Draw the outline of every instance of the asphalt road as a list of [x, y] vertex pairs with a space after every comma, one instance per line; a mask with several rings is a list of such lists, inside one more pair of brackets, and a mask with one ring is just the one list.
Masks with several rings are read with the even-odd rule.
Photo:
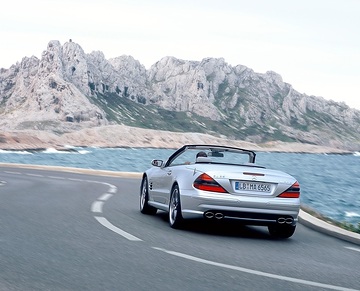
[[293, 237], [286, 240], [277, 240], [270, 237], [266, 228], [239, 226], [232, 223], [210, 224], [199, 221], [190, 223], [182, 231], [169, 228], [166, 215], [160, 212], [155, 216], [142, 215], [139, 211], [140, 178], [101, 176], [57, 171], [4, 167], [0, 165], [0, 290], [288, 290], [360, 290], [360, 250], [359, 246], [319, 233], [299, 224]]

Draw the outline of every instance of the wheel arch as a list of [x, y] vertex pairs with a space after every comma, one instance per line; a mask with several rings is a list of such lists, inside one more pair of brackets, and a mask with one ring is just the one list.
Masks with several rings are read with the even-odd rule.
[[171, 189], [171, 194], [174, 189], [176, 185], [177, 186], [178, 186], [180, 192], [180, 187], [178, 181], [176, 180], [174, 181], [173, 182]]
[[147, 183], [149, 183], [147, 174], [144, 172], [142, 175], [140, 187], [140, 191], [142, 189], [145, 177], [147, 179]]

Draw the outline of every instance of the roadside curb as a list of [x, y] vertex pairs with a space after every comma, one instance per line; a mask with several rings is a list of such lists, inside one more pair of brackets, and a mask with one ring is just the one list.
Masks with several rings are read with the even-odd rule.
[[360, 245], [360, 234], [355, 233], [330, 224], [311, 215], [302, 210], [300, 210], [298, 219], [300, 223], [310, 228], [323, 233], [355, 244]]

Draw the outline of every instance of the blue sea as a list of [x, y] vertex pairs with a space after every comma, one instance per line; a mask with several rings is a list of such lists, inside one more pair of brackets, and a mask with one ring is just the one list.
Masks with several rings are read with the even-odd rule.
[[[294, 176], [300, 182], [302, 204], [310, 207], [326, 216], [338, 221], [346, 222], [358, 225], [360, 221], [360, 152], [346, 155], [332, 154], [278, 153], [257, 152], [257, 163], [266, 167], [284, 171]], [[14, 163], [48, 165], [128, 172], [142, 172], [151, 166], [151, 159], [165, 159], [175, 151], [170, 149], [136, 148], [77, 148], [71, 147], [69, 151], [58, 151], [50, 148], [44, 151], [6, 151], [0, 150], [0, 163]]]

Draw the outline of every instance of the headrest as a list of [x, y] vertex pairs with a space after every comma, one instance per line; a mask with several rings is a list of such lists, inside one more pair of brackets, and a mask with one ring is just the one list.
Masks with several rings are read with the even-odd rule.
[[197, 157], [196, 159], [196, 163], [209, 163], [211, 162], [211, 158], [207, 157]]

